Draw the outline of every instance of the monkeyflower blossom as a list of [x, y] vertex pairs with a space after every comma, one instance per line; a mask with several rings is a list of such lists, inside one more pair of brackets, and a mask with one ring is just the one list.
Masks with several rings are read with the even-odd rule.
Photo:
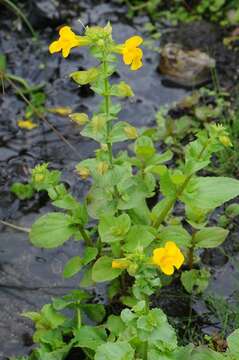
[[142, 64], [143, 51], [138, 46], [142, 44], [143, 40], [141, 37], [136, 35], [126, 40], [121, 49], [123, 57], [123, 60], [126, 65], [131, 65], [131, 70], [137, 70], [142, 67], [143, 63]]
[[171, 275], [173, 274], [175, 269], [173, 268], [179, 269], [182, 265], [184, 261], [184, 256], [180, 250], [174, 242], [170, 241], [168, 241], [165, 245], [165, 247], [157, 248], [153, 251], [153, 255], [152, 260], [153, 264], [159, 266], [162, 272], [167, 275]]
[[85, 36], [79, 36], [74, 33], [69, 26], [65, 26], [60, 29], [59, 34], [59, 40], [55, 41], [49, 46], [49, 50], [51, 54], [62, 51], [62, 55], [64, 58], [68, 57], [69, 53], [72, 48], [87, 45], [90, 43], [89, 39]]

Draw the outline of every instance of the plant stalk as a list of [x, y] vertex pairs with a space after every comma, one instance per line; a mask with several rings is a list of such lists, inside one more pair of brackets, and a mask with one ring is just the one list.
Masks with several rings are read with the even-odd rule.
[[189, 269], [191, 270], [193, 269], [194, 257], [195, 243], [195, 233], [193, 233], [192, 236], [191, 246], [188, 251], [188, 261]]
[[[103, 62], [104, 72], [104, 77], [105, 75], [104, 82], [104, 89], [105, 95], [104, 93], [105, 103], [105, 111], [107, 119], [107, 140], [108, 138], [112, 127], [111, 122], [109, 120], [110, 111], [109, 113], [110, 100], [109, 89], [109, 84], [107, 76], [107, 62], [105, 61]], [[113, 163], [112, 144], [109, 142], [107, 142], [108, 152], [109, 156], [109, 160], [111, 168], [113, 167]]]
[[93, 245], [92, 240], [88, 235], [84, 229], [82, 225], [78, 224], [79, 228], [79, 230], [87, 246], [91, 246]]

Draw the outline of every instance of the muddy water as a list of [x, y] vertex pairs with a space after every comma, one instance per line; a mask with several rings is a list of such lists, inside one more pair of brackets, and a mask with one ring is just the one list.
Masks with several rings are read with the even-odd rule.
[[[126, 8], [114, 2], [91, 1], [87, 2], [73, 0], [60, 3], [42, 0], [35, 3], [29, 1], [30, 18], [39, 34], [40, 42], [33, 42], [26, 30], [17, 31], [13, 16], [0, 6], [0, 51], [7, 55], [9, 72], [24, 77], [32, 84], [44, 81], [48, 107], [69, 106], [75, 111], [92, 113], [97, 107], [99, 100], [87, 87], [78, 88], [67, 78], [70, 72], [86, 68], [94, 64], [85, 50], [74, 51], [66, 61], [59, 56], [50, 56], [47, 49], [48, 44], [56, 37], [56, 27], [67, 22], [73, 25], [75, 31], [82, 32], [82, 26], [77, 19], [78, 15], [85, 24], [105, 24], [109, 19], [113, 24], [115, 40], [122, 41], [136, 33], [143, 35], [142, 30], [144, 23], [148, 21], [147, 17], [138, 17], [130, 24], [125, 18]], [[58, 138], [45, 123], [41, 122], [39, 128], [27, 133], [17, 128], [16, 121], [24, 115], [24, 103], [7, 84], [0, 98], [0, 218], [25, 227], [30, 226], [37, 217], [53, 209], [45, 195], [41, 194], [28, 201], [19, 201], [8, 191], [13, 181], [26, 181], [30, 168], [41, 162], [49, 162], [51, 168], [62, 169], [64, 182], [69, 185], [73, 194], [81, 199], [86, 192], [88, 184], [81, 181], [73, 171], [77, 162], [92, 155], [96, 144], [80, 136], [78, 129], [65, 118], [51, 114], [46, 117], [65, 137], [74, 146], [75, 152]], [[70, 241], [60, 248], [52, 250], [36, 249], [30, 245], [27, 235], [0, 225], [0, 358], [5, 358], [13, 355], [28, 354], [32, 347], [31, 336], [33, 328], [31, 323], [20, 316], [23, 311], [38, 309], [54, 296], [65, 294], [67, 290], [77, 287], [80, 277], [65, 281], [61, 275], [64, 264], [72, 256], [82, 251], [78, 242]], [[144, 67], [139, 72], [132, 72], [120, 62], [119, 67], [118, 78], [128, 81], [134, 90], [135, 97], [131, 104], [127, 101], [122, 103], [124, 109], [120, 116], [122, 120], [126, 120], [137, 126], [153, 126], [156, 112], [161, 105], [182, 99], [186, 92], [182, 89], [176, 89], [163, 86], [159, 75], [156, 70], [158, 63], [158, 54], [145, 48]], [[235, 290], [235, 273], [233, 265], [226, 261], [220, 266], [214, 266], [214, 290], [229, 297]], [[103, 288], [92, 289], [100, 301], [105, 301]], [[220, 284], [225, 283], [225, 292]]]

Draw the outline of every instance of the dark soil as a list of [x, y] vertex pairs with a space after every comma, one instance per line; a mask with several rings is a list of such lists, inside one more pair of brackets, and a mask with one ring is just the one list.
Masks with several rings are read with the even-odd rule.
[[[31, 84], [46, 83], [44, 90], [47, 96], [47, 107], [69, 106], [76, 111], [85, 111], [91, 114], [100, 102], [86, 87], [79, 88], [71, 82], [68, 73], [88, 67], [93, 64], [85, 50], [74, 51], [66, 61], [60, 56], [51, 56], [48, 52], [48, 44], [57, 37], [57, 27], [66, 23], [71, 24], [76, 32], [81, 33], [82, 27], [78, 18], [85, 24], [92, 24], [104, 25], [109, 19], [113, 25], [115, 40], [122, 41], [135, 34], [142, 34], [143, 25], [149, 20], [146, 16], [136, 17], [130, 25], [125, 16], [127, 8], [114, 1], [81, 1], [71, 0], [60, 2], [41, 0], [34, 2], [25, 2], [25, 8], [29, 13], [29, 18], [39, 35], [39, 42], [33, 42], [25, 27], [19, 30], [19, 23], [11, 12], [0, 5], [0, 51], [7, 55], [8, 72], [24, 77]], [[23, 131], [17, 127], [17, 120], [24, 115], [25, 103], [15, 93], [10, 85], [5, 84], [5, 93], [0, 96], [0, 219], [29, 228], [34, 220], [44, 213], [53, 209], [45, 193], [37, 195], [32, 199], [25, 201], [18, 200], [10, 193], [9, 188], [14, 181], [26, 181], [31, 168], [42, 162], [49, 162], [50, 168], [62, 170], [63, 180], [70, 188], [73, 194], [81, 199], [87, 191], [89, 184], [80, 180], [74, 171], [77, 162], [92, 155], [96, 148], [96, 144], [80, 136], [79, 131], [68, 119], [51, 114], [46, 117], [75, 148], [75, 152], [51, 130], [45, 122], [41, 121], [38, 128], [30, 132]], [[64, 281], [61, 274], [64, 265], [69, 258], [82, 250], [78, 242], [70, 241], [60, 248], [52, 250], [44, 250], [35, 248], [30, 245], [27, 235], [1, 225], [0, 239], [0, 358], [28, 354], [32, 348], [31, 335], [33, 331], [32, 323], [19, 316], [25, 311], [38, 309], [54, 296], [62, 295], [79, 285], [79, 277]], [[179, 100], [186, 94], [185, 90], [177, 88], [169, 88], [162, 85], [160, 76], [157, 71], [158, 54], [145, 48], [144, 67], [138, 72], [132, 72], [120, 62], [119, 67], [119, 77], [129, 82], [132, 86], [136, 95], [133, 103], [123, 102], [124, 108], [120, 115], [121, 119], [126, 120], [139, 127], [155, 125], [155, 114], [161, 105]], [[216, 252], [202, 254], [205, 263], [213, 267], [213, 279], [207, 292], [230, 300], [238, 287], [238, 269], [235, 262], [239, 260], [237, 231], [235, 230], [223, 248], [227, 252], [226, 261]], [[189, 312], [188, 295], [182, 292], [176, 285], [169, 288], [153, 301], [154, 305], [158, 304], [180, 325]], [[211, 37], [210, 49], [218, 56], [218, 75], [227, 88], [232, 86], [238, 73], [235, 71], [238, 55], [225, 51], [220, 53], [222, 32], [217, 29]], [[212, 313], [203, 300], [193, 299], [193, 314], [196, 319], [207, 319], [200, 322], [200, 330], [209, 334], [221, 327], [219, 321]], [[200, 24], [195, 24], [194, 36], [190, 30], [189, 25], [167, 35], [171, 41], [185, 40], [185, 45], [201, 47], [207, 35], [200, 32]], [[107, 303], [104, 285], [90, 290], [100, 302]], [[232, 251], [232, 243], [237, 245], [237, 252]], [[182, 306], [178, 306], [178, 295], [181, 300]], [[71, 359], [78, 358], [73, 352]], [[168, 290], [172, 296], [166, 295]]]

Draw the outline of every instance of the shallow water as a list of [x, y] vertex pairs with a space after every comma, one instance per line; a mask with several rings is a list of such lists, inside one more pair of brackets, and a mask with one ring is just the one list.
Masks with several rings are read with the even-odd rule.
[[[142, 35], [143, 24], [148, 21], [147, 17], [136, 17], [131, 25], [125, 18], [126, 8], [113, 2], [90, 1], [83, 5], [83, 1], [66, 1], [64, 5], [54, 6], [54, 2], [41, 0], [33, 4], [30, 18], [39, 32], [40, 44], [32, 41], [26, 30], [18, 31], [13, 26], [14, 17], [0, 7], [0, 51], [7, 55], [8, 71], [24, 77], [31, 83], [39, 83], [44, 81], [48, 107], [69, 106], [76, 111], [85, 111], [91, 114], [97, 107], [99, 99], [91, 93], [87, 87], [79, 88], [69, 80], [68, 74], [80, 68], [86, 68], [93, 64], [85, 50], [74, 51], [67, 61], [56, 55], [50, 56], [47, 49], [48, 44], [57, 36], [57, 26], [69, 22], [76, 31], [82, 31], [82, 26], [77, 20], [79, 10], [81, 20], [86, 24], [97, 24], [101, 25], [110, 20], [113, 25], [115, 40], [122, 41], [136, 33]], [[13, 182], [26, 180], [30, 169], [40, 162], [49, 162], [51, 168], [63, 170], [63, 180], [70, 186], [72, 193], [80, 199], [86, 193], [88, 184], [81, 181], [74, 172], [74, 167], [79, 161], [92, 155], [96, 144], [80, 136], [79, 131], [68, 119], [51, 114], [47, 115], [48, 120], [57, 128], [74, 147], [75, 151], [69, 148], [42, 120], [38, 129], [28, 132], [18, 129], [16, 122], [24, 113], [24, 102], [16, 96], [10, 87], [6, 85], [5, 94], [0, 97], [1, 110], [0, 115], [0, 218], [25, 227], [30, 227], [37, 217], [53, 209], [45, 195], [41, 194], [28, 201], [19, 201], [8, 190]], [[69, 280], [63, 280], [61, 272], [66, 261], [72, 256], [82, 251], [79, 242], [70, 241], [60, 248], [52, 250], [43, 250], [32, 247], [28, 240], [27, 234], [18, 232], [1, 225], [0, 239], [0, 357], [4, 358], [15, 355], [28, 354], [32, 345], [30, 336], [33, 331], [32, 323], [19, 315], [24, 311], [37, 310], [52, 297], [64, 294], [67, 290], [78, 286], [80, 278], [77, 276]], [[136, 96], [132, 102], [124, 101], [120, 118], [138, 126], [153, 126], [155, 122], [155, 114], [161, 105], [174, 102], [182, 98], [187, 92], [183, 89], [167, 87], [162, 84], [162, 79], [156, 70], [159, 55], [145, 48], [144, 67], [138, 72], [132, 72], [120, 62], [118, 76], [131, 84]], [[218, 266], [214, 264], [214, 280], [210, 290], [229, 297], [238, 285], [235, 268], [229, 261]], [[94, 290], [101, 301], [105, 301], [103, 287]]]

